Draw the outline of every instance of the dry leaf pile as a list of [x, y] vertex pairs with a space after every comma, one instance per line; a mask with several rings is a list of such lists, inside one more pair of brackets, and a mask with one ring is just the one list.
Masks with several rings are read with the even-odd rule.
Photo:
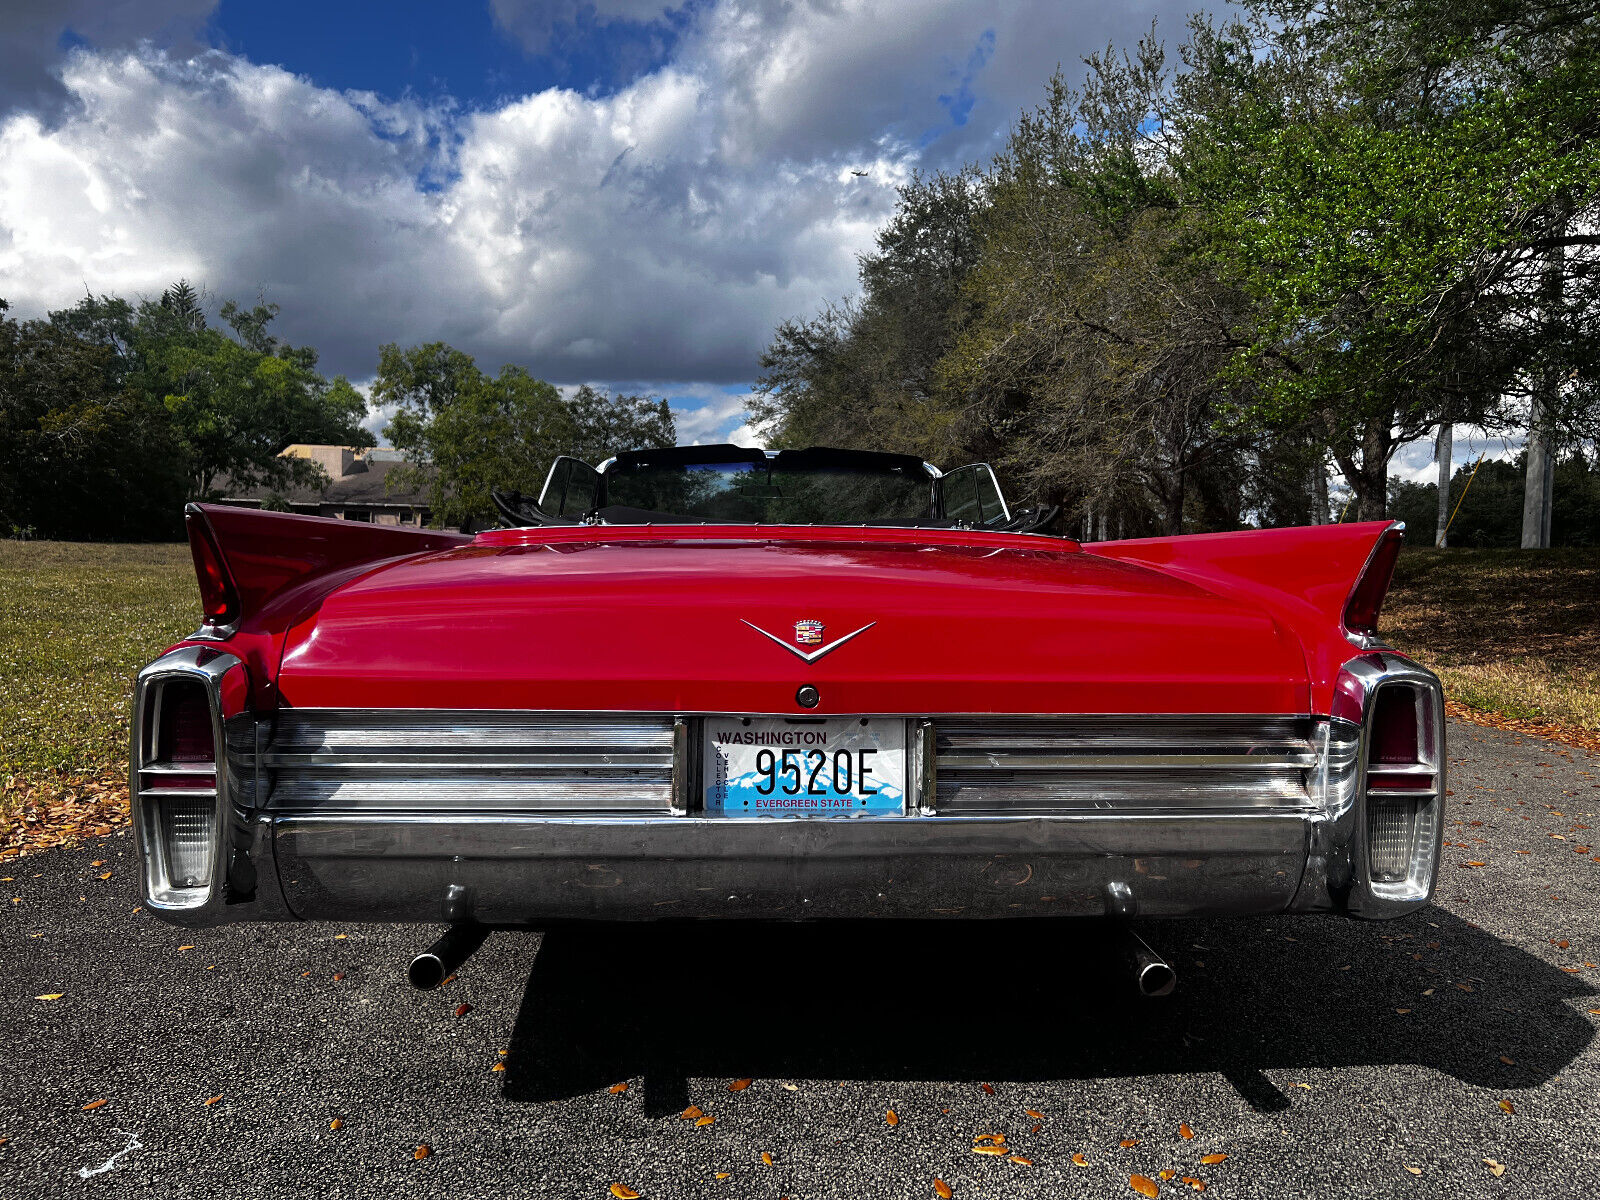
[[126, 771], [109, 769], [98, 774], [48, 778], [38, 782], [10, 776], [0, 788], [0, 859], [19, 857], [58, 847], [76, 845], [89, 838], [104, 837], [130, 826]]

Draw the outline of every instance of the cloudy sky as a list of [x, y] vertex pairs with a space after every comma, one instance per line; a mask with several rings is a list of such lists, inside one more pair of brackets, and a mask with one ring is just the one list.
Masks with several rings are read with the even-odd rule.
[[184, 276], [218, 300], [262, 296], [281, 304], [280, 335], [321, 349], [325, 370], [369, 379], [380, 343], [446, 339], [494, 370], [509, 360], [563, 385], [590, 382], [656, 391], [674, 401], [684, 440], [719, 440], [736, 431], [759, 354], [776, 323], [853, 291], [856, 263], [910, 172], [986, 159], [1059, 62], [1077, 75], [1083, 54], [1149, 28], [1180, 32], [1186, 6], [1181, 0], [477, 0], [346, 5], [298, 0], [6, 0], [0, 7], [0, 294], [23, 316], [72, 303], [86, 291], [146, 297]]
[[[445, 340], [475, 355], [489, 371], [514, 361], [563, 386], [586, 382], [664, 394], [674, 403], [685, 442], [743, 437], [743, 401], [774, 325], [854, 290], [856, 262], [911, 172], [986, 160], [1058, 64], [1077, 76], [1084, 55], [1112, 41], [1126, 45], [1151, 26], [1181, 36], [1187, 0], [480, 0], [343, 4], [302, 0], [0, 0], [0, 293], [19, 315], [36, 315], [92, 292], [151, 297], [182, 276], [219, 300], [263, 297], [281, 304], [280, 335], [320, 349], [325, 370], [370, 379], [380, 343]], [[1399, 473], [1419, 472], [1429, 455], [1416, 447], [1396, 461]]]

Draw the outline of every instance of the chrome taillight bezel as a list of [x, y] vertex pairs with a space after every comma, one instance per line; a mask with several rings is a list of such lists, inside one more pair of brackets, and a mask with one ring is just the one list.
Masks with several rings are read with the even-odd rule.
[[[200, 918], [224, 902], [231, 844], [229, 834], [233, 786], [225, 738], [224, 681], [236, 670], [242, 684], [245, 666], [237, 656], [208, 646], [183, 646], [164, 655], [138, 673], [134, 691], [129, 766], [130, 801], [136, 848], [142, 868], [142, 900], [151, 910], [171, 919]], [[184, 788], [195, 800], [204, 797], [212, 804], [208, 877], [193, 887], [173, 882], [160, 827], [162, 800], [172, 795], [159, 786], [160, 775], [167, 772], [191, 777], [206, 774], [198, 764], [184, 764], [179, 771], [157, 761], [161, 707], [165, 690], [176, 682], [201, 685], [208, 704], [213, 749], [212, 788]], [[228, 690], [242, 695], [243, 688]]]
[[[1401, 916], [1427, 904], [1432, 896], [1442, 851], [1447, 758], [1442, 685], [1434, 673], [1397, 654], [1368, 654], [1345, 663], [1336, 693], [1345, 701], [1359, 704], [1360, 743], [1357, 764], [1357, 816], [1352, 833], [1351, 888], [1346, 907], [1353, 915], [1375, 918]], [[1415, 704], [1418, 737], [1417, 762], [1376, 772], [1387, 775], [1410, 769], [1431, 779], [1431, 786], [1400, 789], [1375, 789], [1372, 761], [1375, 716], [1380, 696], [1398, 687], [1409, 691]], [[1404, 876], [1398, 879], [1375, 878], [1370, 858], [1369, 807], [1374, 791], [1387, 799], [1403, 795], [1417, 804], [1410, 856]]]

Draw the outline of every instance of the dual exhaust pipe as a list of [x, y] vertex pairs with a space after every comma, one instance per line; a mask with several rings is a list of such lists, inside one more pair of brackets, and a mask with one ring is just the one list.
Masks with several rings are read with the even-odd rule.
[[[468, 958], [482, 946], [490, 931], [487, 927], [473, 923], [451, 925], [434, 944], [414, 957], [407, 967], [407, 980], [415, 988], [426, 991], [436, 988], [463, 965]], [[1178, 977], [1172, 965], [1129, 928], [1124, 926], [1119, 929], [1119, 954], [1141, 997], [1159, 997], [1172, 994]]]

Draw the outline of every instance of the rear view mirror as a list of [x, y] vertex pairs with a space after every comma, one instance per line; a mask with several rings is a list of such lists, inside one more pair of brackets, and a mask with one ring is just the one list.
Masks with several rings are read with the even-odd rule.
[[581, 517], [598, 507], [601, 479], [600, 473], [587, 464], [569, 456], [558, 456], [553, 463], [538, 502], [541, 509], [554, 516]]
[[972, 526], [1000, 525], [1010, 520], [1010, 513], [993, 472], [988, 464], [978, 463], [965, 466], [944, 475], [940, 480], [943, 517]]

